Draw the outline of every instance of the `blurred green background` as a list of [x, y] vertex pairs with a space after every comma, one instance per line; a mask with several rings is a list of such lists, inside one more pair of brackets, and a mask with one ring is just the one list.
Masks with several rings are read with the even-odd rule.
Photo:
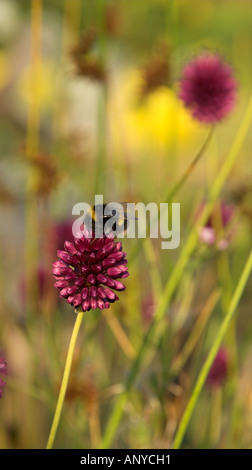
[[[124, 251], [129, 252], [129, 277], [126, 281], [126, 290], [105, 314], [100, 311], [88, 312], [79, 336], [63, 414], [55, 445], [59, 448], [98, 448], [115, 399], [121, 390], [134, 356], [150, 324], [157, 301], [174, 267], [194, 222], [198, 207], [205, 199], [233, 142], [251, 94], [252, 68], [252, 4], [250, 0], [195, 0], [191, 2], [184, 0], [64, 0], [0, 0], [0, 340], [0, 352], [8, 363], [7, 383], [0, 401], [0, 448], [45, 448], [61, 379], [74, 317], [73, 307], [58, 299], [50, 267], [73, 221], [72, 206], [81, 201], [94, 204], [94, 194], [104, 194], [104, 201], [155, 202], [159, 204], [190, 163], [208, 135], [208, 128], [196, 122], [177, 97], [178, 83], [184, 65], [199, 53], [206, 50], [219, 53], [232, 67], [239, 86], [238, 100], [233, 114], [216, 128], [213, 137], [197, 167], [175, 199], [181, 203], [181, 246], [176, 250], [161, 250], [160, 240], [148, 241], [132, 261], [135, 240], [123, 240]], [[228, 305], [251, 247], [252, 209], [252, 135], [250, 131], [220, 197], [235, 207], [235, 231], [227, 249], [222, 252], [199, 243], [185, 270], [167, 311], [163, 337], [149, 346], [155, 353], [150, 365], [141, 368], [113, 441], [113, 448], [169, 448], [196, 378]], [[252, 448], [252, 283], [250, 279], [225, 342], [230, 367], [224, 386], [216, 390], [203, 389], [182, 445], [191, 448]], [[83, 74], [73, 52], [81, 39], [96, 30], [94, 42], [88, 50]], [[161, 58], [163, 76], [155, 75], [156, 57]], [[189, 337], [193, 348], [183, 356], [183, 347]], [[147, 89], [147, 77], [154, 72], [154, 86]]]

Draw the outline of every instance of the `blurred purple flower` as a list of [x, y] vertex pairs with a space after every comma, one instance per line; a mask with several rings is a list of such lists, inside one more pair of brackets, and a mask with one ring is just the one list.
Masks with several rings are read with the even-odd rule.
[[[39, 264], [38, 266], [34, 266], [33, 273], [33, 279], [29, 282], [34, 282], [34, 294], [40, 305], [51, 292], [51, 270], [50, 265], [54, 258], [56, 249], [64, 249], [64, 244], [65, 240], [73, 238], [72, 229], [73, 220], [69, 219], [63, 219], [63, 220], [53, 223], [50, 227], [48, 234], [48, 239], [46, 242], [46, 254], [45, 252], [42, 262], [45, 264]], [[26, 308], [27, 294], [27, 285], [25, 275], [23, 275], [20, 281], [20, 297], [22, 309]], [[54, 297], [50, 297], [52, 301]]]
[[[48, 274], [45, 268], [42, 265], [37, 267], [34, 271], [35, 291], [36, 289], [37, 296], [39, 300], [43, 300], [44, 296], [45, 296], [46, 286], [46, 279], [48, 275]], [[27, 295], [27, 288], [25, 278], [25, 276], [23, 276], [20, 283], [20, 293], [22, 305], [22, 307], [25, 306]]]
[[146, 295], [148, 296], [144, 296], [142, 300], [141, 305], [142, 318], [145, 323], [149, 323], [152, 319], [154, 315], [155, 311], [156, 304], [152, 293], [150, 293]]
[[73, 238], [72, 232], [72, 228], [73, 220], [65, 219], [62, 220], [54, 224], [53, 229], [53, 240], [54, 246], [55, 246], [59, 249], [63, 249], [65, 240], [68, 240]]
[[[231, 233], [232, 232], [228, 233], [226, 229], [228, 225], [231, 221], [234, 216], [235, 209], [233, 205], [226, 203], [223, 200], [219, 205], [214, 208], [207, 221], [204, 227], [200, 228], [199, 236], [200, 240], [208, 245], [212, 245], [216, 244], [216, 247], [220, 250], [225, 250], [228, 246], [230, 241]], [[203, 203], [198, 212], [199, 216], [204, 207]]]
[[179, 96], [186, 106], [191, 110], [194, 117], [201, 122], [209, 124], [214, 124], [220, 121], [224, 118], [232, 111], [236, 98], [237, 83], [233, 76], [231, 67], [223, 61], [221, 57], [215, 54], [204, 53], [199, 56], [187, 64], [183, 71], [180, 83], [180, 87]]
[[225, 381], [227, 377], [228, 367], [228, 357], [227, 350], [223, 347], [221, 347], [218, 352], [212, 365], [208, 375], [207, 377], [206, 384], [209, 388], [216, 387], [221, 387]]
[[109, 305], [119, 299], [113, 290], [122, 291], [125, 287], [119, 279], [125, 278], [129, 275], [127, 267], [126, 253], [122, 251], [122, 246], [121, 242], [117, 242], [113, 239], [105, 236], [97, 239], [92, 235], [91, 239], [84, 235], [80, 238], [74, 238], [73, 242], [65, 241], [65, 250], [58, 250], [57, 254], [60, 260], [53, 263], [53, 273], [57, 281], [54, 286], [60, 289], [60, 297], [65, 298], [67, 302], [76, 308], [80, 308], [84, 311], [98, 308], [102, 309], [111, 307]]
[[6, 383], [6, 382], [2, 380], [1, 376], [7, 374], [7, 364], [3, 356], [0, 356], [0, 399], [2, 396], [3, 389]]

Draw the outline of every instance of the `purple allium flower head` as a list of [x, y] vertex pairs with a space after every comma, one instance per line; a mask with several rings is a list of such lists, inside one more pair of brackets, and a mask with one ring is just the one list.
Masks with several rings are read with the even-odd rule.
[[74, 238], [73, 242], [65, 241], [65, 250], [58, 250], [57, 255], [60, 260], [53, 263], [53, 273], [56, 279], [54, 286], [60, 289], [60, 297], [65, 298], [69, 304], [73, 305], [77, 309], [79, 308], [85, 311], [98, 308], [102, 309], [110, 307], [110, 303], [115, 302], [118, 298], [114, 291], [121, 291], [126, 288], [119, 279], [127, 278], [129, 274], [127, 267], [126, 253], [122, 251], [122, 244], [110, 237], [95, 238], [93, 234], [91, 238], [88, 238], [87, 233], [80, 238]]
[[[216, 244], [216, 247], [220, 250], [224, 250], [228, 247], [230, 240], [231, 236], [231, 232], [227, 234], [227, 227], [230, 222], [234, 216], [234, 206], [223, 201], [219, 205], [214, 208], [207, 221], [204, 227], [200, 228], [199, 236], [200, 240], [208, 245], [212, 245]], [[204, 207], [203, 203], [198, 212], [199, 216]]]
[[7, 374], [7, 366], [6, 361], [5, 361], [3, 356], [0, 356], [0, 398], [2, 397], [3, 387], [5, 386], [6, 382], [2, 380], [1, 376]]
[[208, 375], [207, 377], [206, 384], [209, 388], [214, 387], [218, 387], [222, 386], [225, 381], [227, 377], [228, 367], [228, 357], [227, 350], [223, 347], [221, 347], [218, 352], [212, 365]]
[[232, 111], [236, 98], [237, 83], [233, 76], [231, 67], [223, 61], [221, 57], [217, 54], [203, 53], [195, 59], [188, 63], [184, 69], [180, 82], [180, 87], [179, 96], [186, 106], [191, 110], [194, 117], [201, 122], [209, 124], [214, 124], [220, 121], [224, 118]]

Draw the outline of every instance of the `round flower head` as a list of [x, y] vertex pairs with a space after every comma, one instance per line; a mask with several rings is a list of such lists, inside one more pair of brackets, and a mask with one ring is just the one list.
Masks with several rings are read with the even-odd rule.
[[114, 291], [121, 291], [126, 288], [119, 279], [128, 277], [126, 253], [122, 251], [122, 246], [121, 242], [116, 242], [113, 238], [105, 236], [96, 239], [93, 234], [89, 239], [87, 231], [81, 238], [74, 238], [74, 242], [65, 241], [65, 250], [58, 250], [57, 254], [60, 260], [53, 263], [53, 273], [56, 279], [54, 286], [60, 289], [60, 297], [65, 298], [69, 304], [73, 305], [77, 309], [79, 308], [85, 311], [98, 308], [102, 309], [110, 307], [110, 303], [115, 302], [118, 298]]
[[6, 361], [5, 361], [3, 356], [0, 356], [0, 398], [2, 397], [3, 387], [5, 386], [6, 382], [2, 380], [1, 375], [6, 374], [7, 372], [7, 366]]
[[192, 112], [193, 116], [201, 122], [209, 124], [214, 124], [220, 121], [224, 118], [232, 111], [236, 97], [237, 83], [233, 76], [231, 67], [222, 60], [220, 56], [214, 54], [204, 53], [187, 64], [183, 71], [180, 83], [180, 90], [179, 95], [184, 103]]
[[213, 363], [208, 375], [206, 382], [207, 387], [218, 387], [222, 386], [225, 381], [227, 376], [228, 362], [228, 358], [226, 349], [223, 347], [221, 347], [218, 352]]

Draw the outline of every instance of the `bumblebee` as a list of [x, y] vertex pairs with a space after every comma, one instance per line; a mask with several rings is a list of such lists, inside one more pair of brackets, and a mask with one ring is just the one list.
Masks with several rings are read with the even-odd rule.
[[135, 213], [134, 204], [128, 203], [127, 202], [117, 203], [113, 202], [113, 203], [102, 204], [98, 204], [94, 205], [91, 209], [86, 215], [84, 220], [84, 224], [92, 227], [92, 231], [98, 230], [101, 235], [105, 234], [108, 235], [108, 227], [106, 227], [106, 223], [113, 217], [113, 222], [110, 228], [113, 232], [117, 230], [117, 233], [123, 233], [128, 229], [129, 220], [137, 220], [137, 217], [135, 217]]

